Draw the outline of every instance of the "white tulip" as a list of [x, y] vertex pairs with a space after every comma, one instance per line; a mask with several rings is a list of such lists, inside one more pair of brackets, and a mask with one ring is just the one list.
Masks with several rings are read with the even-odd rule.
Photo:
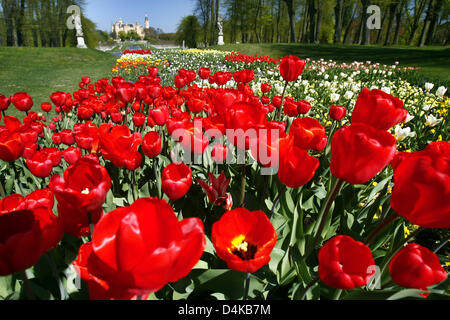
[[397, 141], [402, 141], [406, 139], [408, 137], [413, 137], [417, 134], [415, 132], [411, 132], [411, 130], [409, 127], [403, 128], [399, 125], [396, 125], [395, 129], [394, 127], [394, 137], [395, 137]]

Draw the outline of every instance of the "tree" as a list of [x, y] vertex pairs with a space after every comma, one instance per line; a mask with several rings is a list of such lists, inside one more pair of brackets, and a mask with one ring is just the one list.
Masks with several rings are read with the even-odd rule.
[[335, 16], [335, 30], [333, 40], [334, 43], [340, 43], [341, 41], [342, 25], [343, 5], [343, 0], [336, 0], [336, 5], [334, 10]]
[[290, 42], [292, 42], [292, 43], [296, 41], [295, 32], [295, 12], [293, 2], [293, 0], [284, 0], [287, 6], [289, 19], [290, 29]]
[[197, 42], [200, 35], [200, 30], [201, 26], [196, 16], [194, 15], [190, 15], [182, 18], [182, 19], [177, 29], [176, 38], [176, 43], [180, 45], [184, 42], [187, 47], [192, 48], [197, 48]]

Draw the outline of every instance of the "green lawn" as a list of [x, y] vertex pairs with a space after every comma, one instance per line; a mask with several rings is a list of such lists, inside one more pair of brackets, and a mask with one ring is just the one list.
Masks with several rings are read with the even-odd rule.
[[[0, 47], [0, 94], [10, 96], [17, 92], [25, 91], [29, 93], [34, 101], [34, 105], [32, 111], [40, 112], [40, 104], [45, 101], [50, 101], [49, 97], [52, 92], [59, 91], [72, 92], [79, 89], [78, 84], [81, 80], [81, 76], [90, 76], [93, 81], [105, 77], [109, 77], [111, 71], [115, 64], [117, 57], [111, 54], [98, 51], [93, 49], [59, 48]], [[20, 115], [12, 105], [8, 110], [6, 114], [13, 115]]]
[[420, 48], [405, 46], [384, 47], [372, 45], [368, 46], [352, 45], [303, 44], [227, 44], [222, 46], [215, 46], [210, 48], [221, 50], [230, 51], [236, 51], [251, 55], [269, 55], [275, 58], [287, 55], [294, 55], [304, 58], [318, 59], [323, 58], [327, 60], [330, 59], [340, 62], [365, 61], [378, 62], [382, 64], [392, 64], [399, 60], [401, 66], [412, 66], [420, 68], [420, 72], [426, 80], [434, 81], [439, 81], [444, 84], [450, 82], [450, 47], [432, 47]]

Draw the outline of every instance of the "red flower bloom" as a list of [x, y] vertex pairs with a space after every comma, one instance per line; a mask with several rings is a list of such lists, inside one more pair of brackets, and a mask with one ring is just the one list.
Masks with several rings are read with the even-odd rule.
[[228, 150], [227, 146], [222, 144], [215, 144], [212, 149], [211, 153], [211, 157], [214, 162], [219, 163], [223, 163], [225, 162], [227, 158]]
[[301, 100], [297, 102], [297, 110], [298, 114], [304, 114], [308, 113], [311, 108], [311, 104], [308, 102], [304, 100]]
[[103, 123], [105, 124], [100, 125], [99, 131], [100, 135], [101, 151], [104, 158], [111, 161], [116, 166], [120, 168], [126, 167], [129, 170], [135, 170], [141, 165], [142, 159], [142, 155], [136, 150], [142, 141], [139, 134], [131, 134], [130, 130], [127, 125], [119, 125], [113, 126]]
[[49, 186], [58, 201], [58, 213], [64, 224], [65, 231], [71, 235], [78, 236], [87, 232], [89, 225], [88, 213], [92, 213], [92, 222], [96, 223], [100, 217], [102, 212], [102, 206], [105, 201], [107, 193], [111, 187], [111, 180], [106, 169], [96, 161], [85, 157], [83, 157], [74, 164], [69, 166], [64, 172], [64, 176], [55, 175], [51, 177]]
[[45, 112], [50, 112], [52, 108], [52, 106], [50, 102], [43, 102], [41, 105], [41, 109]]
[[75, 138], [73, 134], [73, 131], [68, 129], [65, 129], [60, 132], [61, 140], [61, 142], [69, 146], [74, 144], [75, 142]]
[[19, 92], [21, 93], [16, 93], [11, 97], [11, 101], [16, 108], [20, 111], [24, 111], [25, 112], [29, 111], [32, 107], [33, 105], [33, 101], [29, 94], [25, 92]]
[[270, 85], [267, 83], [262, 83], [261, 86], [261, 91], [264, 93], [266, 93], [270, 91], [271, 89], [271, 85]]
[[119, 208], [103, 216], [96, 226], [91, 242], [80, 248], [80, 254], [74, 265], [83, 280], [87, 281], [90, 287], [94, 284], [95, 290], [90, 289], [91, 299], [100, 298], [110, 295], [109, 298], [129, 298], [137, 294], [146, 294], [157, 291], [169, 282], [174, 282], [186, 276], [200, 259], [206, 245], [202, 222], [197, 218], [188, 218], [179, 222], [173, 210], [165, 201], [154, 198], [142, 198], [134, 202], [131, 206]]
[[53, 163], [48, 154], [40, 150], [35, 152], [34, 153], [31, 157], [26, 160], [26, 164], [27, 166], [30, 171], [34, 176], [43, 178], [49, 176], [51, 173], [53, 169]]
[[33, 210], [37, 208], [43, 208], [47, 210], [38, 210], [33, 212], [40, 225], [41, 233], [41, 253], [44, 253], [48, 250], [56, 247], [63, 236], [63, 232], [62, 225], [59, 218], [53, 214], [52, 210], [54, 203], [54, 198], [52, 192], [48, 189], [39, 189], [24, 197], [18, 194], [14, 194], [0, 200], [0, 215], [6, 213], [21, 210]]
[[212, 71], [208, 68], [205, 68], [203, 67], [199, 69], [199, 77], [204, 80], [209, 78], [208, 77], [210, 76], [211, 72]]
[[66, 101], [67, 98], [66, 93], [59, 91], [57, 92], [55, 92], [50, 95], [50, 98], [55, 105], [61, 107], [65, 105]]
[[136, 90], [135, 86], [131, 83], [125, 82], [118, 84], [117, 92], [117, 96], [122, 102], [127, 103], [132, 103], [134, 99], [136, 94]]
[[436, 254], [435, 254], [428, 249], [415, 243], [409, 243], [394, 255], [389, 264], [389, 270], [392, 280], [399, 285], [408, 288], [413, 288], [426, 290], [430, 286], [445, 280], [447, 278], [447, 274], [441, 265]]
[[161, 137], [160, 136], [157, 131], [149, 131], [144, 137], [142, 143], [142, 150], [145, 155], [150, 158], [153, 158], [160, 154], [162, 149]]
[[288, 138], [280, 140], [280, 146], [278, 176], [279, 180], [285, 185], [292, 188], [298, 188], [312, 179], [319, 165], [319, 160], [316, 158], [309, 155], [308, 152], [295, 146]]
[[327, 139], [325, 133], [325, 129], [318, 120], [310, 117], [303, 118], [294, 119], [290, 128], [289, 135], [294, 137], [294, 145], [302, 149], [306, 150], [311, 149], [320, 151], [321, 143], [323, 139]]
[[347, 110], [345, 107], [338, 105], [332, 105], [329, 110], [329, 115], [331, 119], [336, 120], [338, 121], [343, 119], [346, 116]]
[[327, 285], [338, 289], [349, 290], [366, 285], [375, 272], [375, 268], [372, 269], [371, 266], [375, 266], [371, 251], [365, 244], [345, 235], [338, 235], [329, 240], [319, 251], [318, 259], [319, 261], [319, 267], [318, 271], [320, 279]]
[[280, 64], [280, 71], [281, 75], [285, 81], [291, 82], [292, 81], [296, 81], [300, 75], [302, 73], [306, 63], [306, 61], [299, 58], [300, 57], [292, 56], [287, 56], [282, 58], [282, 60]]
[[403, 102], [398, 98], [384, 92], [384, 91], [376, 89], [371, 90], [364, 88], [359, 95], [352, 113], [351, 120], [351, 124], [359, 123], [363, 123], [381, 130], [387, 130], [399, 123], [405, 120], [408, 113], [406, 109], [403, 108]]
[[197, 181], [207, 194], [209, 202], [214, 204], [218, 206], [222, 204], [227, 198], [226, 191], [231, 180], [226, 178], [224, 170], [217, 179], [213, 174], [209, 172], [208, 175], [209, 181], [208, 179], [208, 184], [198, 178]]
[[403, 153], [397, 154], [393, 161], [394, 175], [394, 187], [392, 191], [391, 204], [396, 213], [413, 223], [426, 228], [450, 228], [450, 143], [447, 141], [431, 142], [423, 151], [411, 153]]
[[45, 208], [38, 208], [31, 210], [20, 210], [2, 213], [0, 215], [0, 276], [8, 275], [18, 271], [22, 271], [34, 265], [39, 259], [42, 254], [41, 246], [42, 234], [39, 221], [37, 217], [41, 211], [49, 211]]
[[7, 162], [14, 161], [22, 156], [24, 148], [20, 134], [14, 131], [12, 132], [4, 127], [0, 127], [0, 159]]
[[10, 100], [9, 98], [1, 94], [0, 95], [0, 111], [4, 111], [7, 110], [9, 106], [11, 101]]
[[77, 147], [70, 147], [62, 151], [62, 154], [65, 161], [70, 165], [71, 165], [77, 162], [81, 157], [82, 156], [81, 149]]
[[336, 131], [331, 142], [331, 161], [330, 168], [333, 175], [346, 181], [352, 184], [363, 184], [372, 178], [386, 166], [391, 161], [394, 156], [396, 148], [396, 140], [390, 133], [362, 124], [353, 124], [350, 126], [345, 126]]
[[143, 113], [139, 112], [135, 112], [133, 115], [132, 120], [135, 126], [136, 127], [140, 127], [144, 125], [145, 123], [145, 115]]
[[277, 239], [277, 235], [274, 228], [264, 212], [260, 211], [250, 211], [244, 208], [227, 211], [217, 222], [213, 224], [212, 233], [212, 242], [215, 248], [217, 255], [226, 262], [229, 268], [238, 271], [252, 273], [269, 263], [270, 259], [270, 254], [276, 243]]
[[176, 200], [182, 197], [187, 193], [190, 188], [192, 184], [192, 171], [186, 164], [182, 163], [171, 163], [163, 169], [162, 176], [162, 189], [165, 194], [172, 200]]

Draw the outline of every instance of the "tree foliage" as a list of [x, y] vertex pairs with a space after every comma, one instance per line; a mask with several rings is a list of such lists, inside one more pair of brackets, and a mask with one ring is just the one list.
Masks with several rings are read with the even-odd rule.
[[[66, 22], [72, 13], [67, 13], [67, 8], [71, 5], [79, 5], [82, 13], [85, 4], [85, 0], [0, 0], [0, 44], [6, 46], [24, 46], [47, 47], [57, 47], [76, 46], [75, 30], [68, 29]], [[81, 14], [82, 25], [86, 43], [88, 47], [96, 47], [98, 41], [101, 37], [97, 31], [95, 23], [91, 21]]]

